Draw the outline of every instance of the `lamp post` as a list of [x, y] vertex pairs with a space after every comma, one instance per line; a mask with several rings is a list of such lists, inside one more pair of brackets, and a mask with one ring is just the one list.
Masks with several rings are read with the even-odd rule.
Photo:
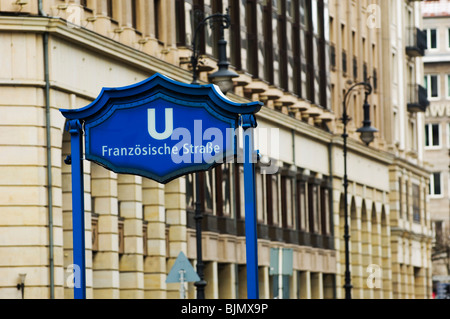
[[344, 229], [345, 251], [345, 282], [344, 286], [345, 292], [345, 299], [352, 299], [351, 294], [352, 285], [351, 284], [350, 262], [349, 253], [349, 241], [350, 237], [349, 233], [348, 216], [348, 186], [347, 163], [347, 140], [348, 136], [347, 131], [347, 123], [351, 120], [347, 112], [347, 106], [348, 98], [355, 88], [361, 87], [365, 87], [364, 114], [363, 127], [356, 131], [361, 134], [361, 140], [368, 146], [374, 139], [374, 133], [379, 131], [371, 126], [370, 115], [370, 106], [367, 100], [369, 95], [372, 93], [372, 86], [366, 82], [359, 82], [350, 87], [344, 94], [343, 105], [343, 114], [341, 120], [344, 126], [342, 137], [343, 137], [344, 175], [344, 222], [345, 220]]
[[22, 299], [24, 299], [25, 280], [26, 274], [27, 273], [21, 273], [20, 275], [19, 273], [20, 283], [17, 284], [17, 289], [21, 291]]
[[[227, 43], [224, 38], [224, 30], [230, 27], [230, 18], [228, 8], [226, 14], [217, 13], [203, 19], [197, 26], [194, 33], [192, 45], [193, 51], [191, 58], [191, 62], [193, 70], [193, 79], [191, 84], [199, 84], [198, 79], [198, 73], [199, 51], [197, 48], [197, 41], [198, 33], [209, 20], [210, 22], [210, 27], [215, 22], [219, 23], [218, 57], [219, 59], [218, 64], [219, 70], [209, 76], [209, 80], [218, 86], [225, 96], [233, 87], [232, 77], [238, 77], [238, 74], [228, 69], [229, 64], [226, 55], [226, 47]], [[197, 299], [205, 299], [205, 288], [207, 283], [204, 279], [204, 264], [202, 258], [202, 220], [203, 218], [202, 207], [200, 199], [200, 174], [195, 172], [195, 188], [196, 196], [195, 209], [196, 235], [197, 257], [197, 273], [200, 279], [200, 281], [194, 283], [197, 289]]]

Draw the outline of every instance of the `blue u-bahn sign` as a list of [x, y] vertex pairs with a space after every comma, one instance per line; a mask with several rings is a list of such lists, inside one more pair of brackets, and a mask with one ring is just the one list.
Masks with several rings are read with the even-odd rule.
[[191, 85], [178, 82], [156, 73], [151, 79], [132, 86], [121, 88], [106, 88], [93, 103], [80, 110], [61, 110], [65, 117], [84, 121], [86, 152], [86, 159], [97, 163], [117, 173], [140, 175], [162, 183], [167, 183], [175, 178], [192, 172], [206, 170], [233, 156], [236, 152], [235, 131], [238, 126], [238, 119], [241, 114], [255, 114], [261, 107], [259, 102], [244, 104], [234, 103], [221, 94], [214, 85]]
[[[176, 178], [189, 173], [207, 170], [222, 163], [236, 155], [236, 129], [240, 128], [251, 133], [244, 136], [244, 170], [247, 258], [247, 274], [248, 296], [252, 299], [258, 299], [258, 285], [256, 219], [254, 180], [254, 166], [252, 162], [254, 157], [252, 128], [256, 127], [255, 115], [263, 105], [259, 102], [245, 103], [235, 103], [224, 96], [216, 86], [210, 85], [187, 84], [175, 81], [160, 74], [156, 74], [143, 82], [130, 86], [118, 88], [104, 88], [96, 100], [84, 108], [72, 110], [61, 109], [62, 114], [68, 119], [66, 128], [71, 134], [72, 193], [74, 263], [81, 270], [80, 283], [75, 285], [74, 294], [76, 299], [86, 298], [84, 212], [83, 157], [106, 168], [117, 173], [138, 175], [152, 179], [160, 183], [166, 183]], [[83, 156], [83, 138], [86, 152]]]

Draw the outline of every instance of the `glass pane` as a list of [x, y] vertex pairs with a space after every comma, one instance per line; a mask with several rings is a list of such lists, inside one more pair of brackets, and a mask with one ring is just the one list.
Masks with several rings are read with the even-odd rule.
[[433, 174], [434, 184], [434, 195], [441, 195], [441, 182], [440, 173], [435, 173]]
[[[447, 97], [450, 97], [450, 75], [447, 75]], [[449, 40], [450, 42], [450, 39]]]
[[243, 166], [241, 165], [239, 165], [239, 174], [240, 192], [240, 214], [241, 219], [245, 219], [245, 194], [244, 190], [245, 188], [244, 181]]
[[264, 202], [263, 181], [263, 177], [259, 171], [257, 171], [256, 174], [256, 192], [257, 212], [257, 217], [258, 221], [264, 222], [264, 215], [263, 211], [264, 207]]
[[430, 48], [435, 49], [437, 48], [437, 34], [436, 29], [431, 29], [430, 32]]
[[205, 174], [205, 209], [208, 210], [212, 211], [213, 207], [213, 189], [212, 187], [213, 183], [212, 178], [212, 174], [210, 171], [206, 171]]
[[277, 175], [272, 175], [272, 209], [274, 224], [278, 224], [278, 202], [279, 204], [278, 197], [278, 180]]
[[425, 146], [430, 146], [430, 135], [429, 133], [430, 125], [426, 124], [428, 125], [425, 125]]
[[192, 3], [186, 2], [185, 3], [185, 25], [186, 31], [185, 29], [186, 35], [186, 44], [188, 45], [192, 44], [193, 38], [192, 40], [193, 35], [194, 23], [193, 14], [194, 14], [193, 10], [193, 6]]
[[436, 124], [432, 125], [432, 134], [433, 146], [438, 146], [440, 145], [439, 136], [439, 124]]
[[286, 190], [286, 194], [281, 194], [284, 196], [286, 196], [286, 207], [287, 225], [288, 227], [292, 227], [293, 223], [292, 222], [292, 181], [290, 178], [286, 178], [285, 180], [286, 186], [285, 184]]
[[231, 213], [231, 168], [230, 164], [224, 164], [222, 170], [222, 188], [223, 208], [223, 212], [224, 214], [229, 216]]
[[438, 77], [435, 75], [430, 77], [431, 83], [431, 97], [438, 97]]
[[188, 174], [190, 175], [186, 175], [186, 202], [187, 208], [193, 208], [195, 207], [194, 198], [194, 175], [192, 174]]

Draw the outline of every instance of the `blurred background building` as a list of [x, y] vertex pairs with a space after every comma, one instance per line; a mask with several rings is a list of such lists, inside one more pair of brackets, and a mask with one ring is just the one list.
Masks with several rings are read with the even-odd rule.
[[450, 1], [424, 1], [422, 6], [424, 21], [424, 28], [427, 35], [428, 49], [424, 58], [425, 72], [424, 82], [427, 89], [427, 94], [431, 104], [426, 114], [425, 133], [425, 160], [431, 165], [430, 192], [430, 201], [429, 208], [435, 231], [435, 242], [433, 248], [433, 280], [437, 289], [437, 283], [450, 283], [450, 191], [449, 187], [450, 177], [449, 171], [450, 167], [450, 50]]
[[[230, 8], [231, 26], [225, 33], [231, 69], [239, 74], [228, 97], [237, 102], [262, 101], [265, 105], [257, 117], [259, 128], [275, 133], [258, 141], [261, 153], [270, 157], [278, 173], [268, 175], [256, 170], [260, 298], [344, 298], [345, 245], [344, 236], [344, 210], [343, 97], [351, 85], [365, 80], [374, 88], [368, 99], [372, 124], [379, 131], [368, 147], [356, 132], [363, 122], [364, 90], [353, 92], [347, 106], [351, 120], [348, 126], [348, 204], [350, 232], [350, 260], [353, 298], [430, 298], [432, 292], [431, 263], [432, 229], [428, 199], [430, 171], [424, 167], [425, 118], [428, 102], [423, 80], [424, 37], [420, 1], [398, 0], [357, 1], [317, 0], [142, 0], [28, 1], [0, 0], [0, 215], [0, 298], [21, 298], [20, 274], [25, 274], [24, 298], [73, 298], [73, 290], [68, 287], [72, 268], [71, 173], [64, 160], [70, 152], [70, 137], [58, 108], [81, 108], [95, 99], [103, 88], [134, 84], [158, 72], [184, 83], [192, 82], [191, 56], [193, 31], [202, 17]], [[242, 166], [231, 163], [195, 177], [190, 175], [162, 185], [141, 177], [115, 174], [85, 160], [87, 298], [179, 298], [179, 284], [166, 284], [165, 279], [181, 250], [196, 265], [196, 237], [194, 216], [195, 184], [199, 182], [203, 216], [203, 252], [207, 298], [246, 298], [246, 278]], [[201, 82], [208, 83], [208, 75], [217, 69], [218, 29], [206, 26], [199, 39]], [[284, 249], [293, 272], [280, 276], [273, 272], [279, 249]], [[188, 298], [195, 298], [195, 286], [188, 284]]]

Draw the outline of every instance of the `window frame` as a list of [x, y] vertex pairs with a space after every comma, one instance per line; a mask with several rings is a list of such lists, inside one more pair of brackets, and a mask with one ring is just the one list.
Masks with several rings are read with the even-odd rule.
[[446, 79], [445, 88], [445, 92], [446, 90], [445, 94], [446, 100], [450, 100], [450, 74], [446, 74], [445, 81]]
[[[430, 28], [426, 30], [427, 38], [427, 47], [429, 51], [434, 51], [439, 50], [439, 29], [437, 28]], [[434, 48], [431, 47], [431, 31], [434, 30], [436, 31], [436, 47]]]
[[[425, 141], [424, 146], [426, 150], [429, 150], [442, 149], [442, 132], [440, 123], [426, 123], [425, 126], [424, 139], [428, 133], [429, 145], [426, 144], [426, 138]], [[434, 125], [438, 127], [438, 132], [439, 138], [438, 145], [434, 145], [433, 133], [433, 129]]]
[[[424, 85], [427, 91], [427, 98], [431, 101], [437, 101], [441, 99], [441, 92], [440, 75], [438, 74], [427, 74], [424, 76], [426, 79]], [[432, 90], [431, 81], [431, 77], [435, 77], [434, 76], [436, 77], [437, 91], [437, 96], [435, 97], [432, 96]]]
[[[443, 176], [442, 172], [435, 172], [430, 175], [430, 187], [429, 194], [430, 198], [434, 198], [434, 199], [438, 198], [442, 198], [444, 197], [443, 186]], [[439, 180], [440, 178], [439, 184], [440, 182], [440, 194], [436, 194], [435, 183], [435, 175], [438, 174], [439, 174]]]

